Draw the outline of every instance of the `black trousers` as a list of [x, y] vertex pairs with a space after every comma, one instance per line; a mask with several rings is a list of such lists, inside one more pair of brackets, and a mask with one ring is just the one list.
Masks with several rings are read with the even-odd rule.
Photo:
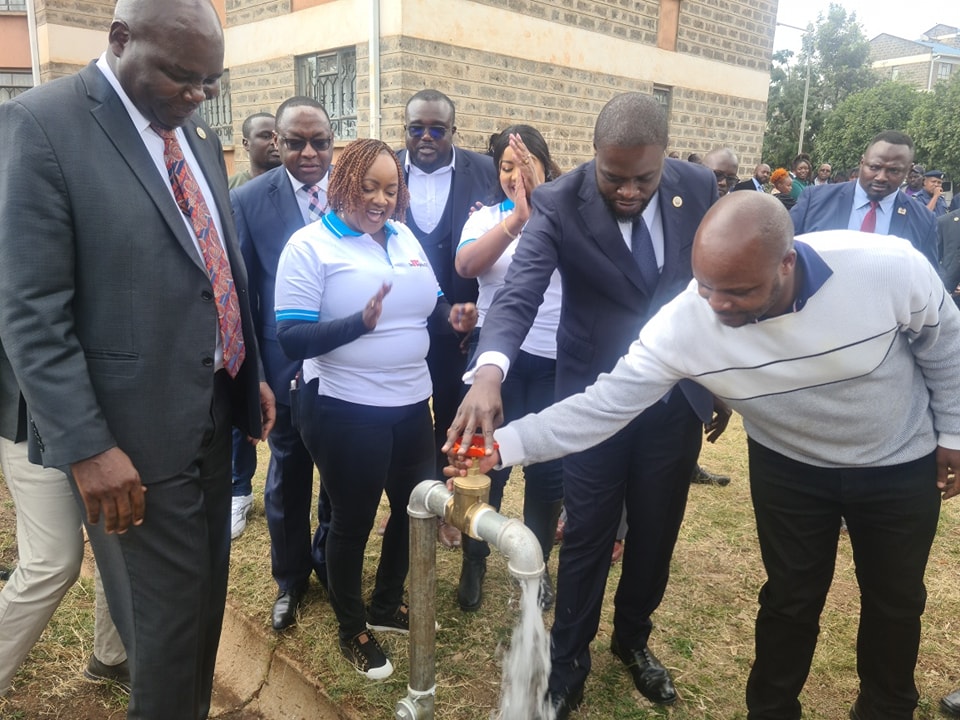
[[552, 632], [550, 691], [564, 692], [583, 683], [591, 667], [589, 646], [598, 629], [605, 587], [610, 567], [610, 553], [625, 505], [629, 527], [615, 601], [614, 630], [622, 647], [643, 647], [652, 629], [651, 614], [661, 602], [669, 577], [669, 565], [685, 509], [691, 474], [701, 449], [702, 425], [682, 393], [674, 389], [667, 402], [657, 402], [610, 439], [589, 450], [563, 459], [563, 489], [567, 518], [559, 558], [555, 618]]
[[401, 604], [409, 561], [408, 520], [406, 509], [410, 494], [416, 484], [432, 476], [435, 453], [429, 407], [426, 401], [399, 407], [380, 407], [361, 405], [317, 395], [317, 384], [313, 381], [300, 390], [300, 428], [304, 443], [318, 466], [330, 500], [331, 520], [326, 542], [327, 579], [330, 601], [338, 621], [340, 638], [347, 639], [364, 630], [366, 619], [361, 585], [365, 549], [375, 518], [382, 493], [386, 491], [392, 514], [385, 530], [375, 584], [370, 603], [370, 613], [377, 617], [391, 616]]
[[857, 668], [860, 680], [859, 712], [864, 720], [906, 720], [912, 718], [919, 696], [913, 677], [920, 639], [920, 619], [927, 599], [923, 577], [940, 510], [934, 454], [895, 467], [823, 468], [792, 460], [751, 440], [748, 447], [752, 495], [762, 558], [768, 578], [759, 595], [760, 607], [756, 622], [756, 657], [748, 682], [746, 696], [749, 720], [797, 720], [802, 716], [799, 695], [808, 674], [819, 631], [819, 619], [834, 573], [841, 516], [846, 519], [861, 595], [861, 612], [857, 642]]
[[462, 396], [462, 377], [466, 368], [467, 356], [461, 348], [461, 339], [451, 332], [443, 334], [430, 333], [430, 347], [426, 358], [433, 388], [431, 401], [434, 419], [434, 430], [435, 456], [432, 479], [444, 480], [443, 469], [447, 464], [446, 455], [439, 451], [445, 442], [447, 430], [451, 425]]

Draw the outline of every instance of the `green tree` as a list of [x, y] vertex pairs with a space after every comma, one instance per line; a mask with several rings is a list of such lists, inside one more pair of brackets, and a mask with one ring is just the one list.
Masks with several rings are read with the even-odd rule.
[[954, 183], [960, 180], [960, 125], [957, 121], [956, 111], [960, 106], [960, 73], [954, 73], [950, 80], [938, 82], [934, 87], [933, 92], [923, 94], [907, 126], [907, 131], [913, 138], [916, 150], [915, 154], [918, 160], [925, 163], [928, 170], [935, 167], [945, 172]]
[[896, 130], [905, 131], [912, 116], [921, 99], [920, 93], [909, 85], [896, 82], [886, 82], [877, 86], [846, 97], [826, 117], [822, 130], [817, 137], [816, 150], [819, 161], [831, 163], [835, 169], [847, 169], [857, 165], [864, 150], [874, 135], [885, 130]]
[[792, 64], [792, 53], [782, 52], [774, 55], [767, 111], [767, 126], [764, 143], [763, 158], [772, 165], [788, 166], [796, 154], [803, 111], [803, 97], [809, 72], [809, 83], [803, 150], [818, 159], [821, 155], [816, 145], [827, 115], [847, 97], [875, 85], [879, 80], [869, 65], [870, 47], [855, 13], [848, 13], [841, 5], [831, 4], [825, 14], [819, 13], [816, 23], [808, 25], [801, 52]]

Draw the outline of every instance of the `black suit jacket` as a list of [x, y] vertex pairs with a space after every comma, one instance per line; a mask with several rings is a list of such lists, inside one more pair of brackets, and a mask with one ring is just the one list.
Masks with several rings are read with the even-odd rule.
[[758, 189], [755, 184], [755, 180], [751, 177], [736, 184], [732, 189], [732, 191], [737, 191], [748, 190], [757, 191]]
[[[513, 359], [533, 321], [554, 268], [559, 268], [564, 293], [557, 337], [556, 397], [561, 398], [582, 391], [604, 372], [609, 372], [637, 337], [646, 320], [688, 285], [692, 277], [691, 252], [694, 235], [704, 214], [718, 197], [714, 175], [699, 165], [665, 159], [658, 195], [664, 238], [664, 265], [656, 288], [647, 288], [617, 222], [598, 191], [593, 160], [540, 187], [532, 194], [533, 211], [507, 273], [506, 282], [486, 316], [477, 352], [498, 351]], [[702, 387], [686, 381], [680, 385], [700, 418], [706, 423], [712, 414], [712, 398]]]
[[276, 276], [281, 253], [290, 237], [298, 230], [304, 227], [303, 217], [285, 168], [281, 165], [232, 190], [230, 195], [240, 246], [247, 272], [257, 335], [266, 379], [279, 402], [289, 405], [289, 384], [302, 364], [300, 360], [292, 360], [284, 354], [277, 339], [275, 312], [275, 298]]
[[[129, 455], [145, 484], [175, 476], [196, 459], [209, 426], [218, 320], [210, 280], [169, 187], [148, 153], [121, 100], [93, 62], [77, 74], [34, 89], [0, 105], [0, 140], [7, 149], [0, 154], [0, 334], [32, 416], [31, 439], [46, 466], [64, 467], [117, 446]], [[247, 354], [233, 387], [236, 424], [249, 434], [260, 436], [258, 355], [243, 266], [232, 222], [221, 146], [215, 132], [193, 118], [182, 129], [213, 194], [238, 295]]]
[[[853, 206], [856, 181], [807, 187], [802, 193], [790, 212], [796, 234], [847, 228]], [[935, 267], [939, 267], [934, 214], [898, 189], [892, 211], [889, 234], [910, 241], [913, 246], [927, 257]]]
[[[475, 302], [478, 295], [478, 284], [476, 279], [468, 279], [460, 277], [453, 268], [457, 248], [459, 244], [463, 226], [469, 216], [471, 207], [477, 202], [486, 203], [494, 190], [498, 179], [491, 157], [460, 148], [455, 148], [455, 167], [451, 184], [452, 228], [448, 245], [448, 258], [451, 267], [449, 287], [442, 288], [447, 299], [451, 304], [461, 302]], [[407, 150], [401, 150], [398, 155], [407, 182], [406, 161]]]
[[[941, 251], [941, 277], [947, 290], [953, 293], [960, 284], [960, 209], [940, 217], [937, 222], [938, 245]], [[960, 296], [954, 294], [954, 301], [960, 306]]]

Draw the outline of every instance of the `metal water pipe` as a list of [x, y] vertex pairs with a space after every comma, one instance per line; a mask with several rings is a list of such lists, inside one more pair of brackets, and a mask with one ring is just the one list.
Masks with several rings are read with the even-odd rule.
[[397, 703], [394, 720], [433, 720], [436, 689], [435, 657], [436, 637], [436, 517], [442, 518], [473, 538], [485, 541], [507, 556], [509, 572], [521, 581], [541, 577], [545, 567], [540, 544], [531, 530], [518, 520], [502, 516], [487, 503], [490, 479], [484, 475], [474, 474], [455, 479], [452, 493], [441, 481], [426, 480], [417, 485], [409, 498], [410, 536], [409, 610], [410, 617], [409, 650], [410, 678], [407, 695]]

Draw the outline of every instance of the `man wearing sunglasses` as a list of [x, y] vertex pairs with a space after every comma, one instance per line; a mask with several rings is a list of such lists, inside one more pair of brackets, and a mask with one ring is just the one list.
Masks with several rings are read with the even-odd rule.
[[[477, 280], [460, 278], [454, 268], [454, 257], [463, 226], [475, 201], [485, 202], [498, 180], [491, 158], [453, 145], [453, 137], [456, 132], [454, 103], [444, 93], [428, 89], [414, 94], [406, 103], [404, 124], [406, 149], [399, 153], [410, 195], [410, 206], [405, 221], [418, 238], [425, 251], [447, 300], [451, 303], [475, 302], [478, 294]], [[461, 348], [461, 338], [448, 326], [431, 330], [431, 344], [427, 359], [433, 385], [433, 407], [437, 448], [443, 445], [460, 398], [462, 376], [467, 358]], [[437, 452], [437, 478], [441, 477], [446, 461], [445, 456]]]
[[278, 591], [271, 613], [271, 625], [277, 632], [292, 625], [306, 593], [311, 572], [315, 570], [322, 583], [326, 578], [323, 545], [325, 530], [329, 523], [329, 508], [321, 491], [318, 510], [319, 526], [312, 545], [310, 512], [314, 473], [312, 460], [291, 421], [289, 387], [302, 363], [288, 359], [277, 342], [274, 306], [276, 274], [281, 252], [292, 234], [320, 217], [326, 206], [326, 191], [333, 154], [334, 133], [324, 106], [310, 97], [297, 96], [284, 101], [277, 110], [275, 140], [282, 164], [231, 191], [231, 203], [246, 268], [265, 376], [277, 399], [278, 421], [268, 440], [271, 453], [264, 494], [265, 511], [271, 540], [271, 564]]

